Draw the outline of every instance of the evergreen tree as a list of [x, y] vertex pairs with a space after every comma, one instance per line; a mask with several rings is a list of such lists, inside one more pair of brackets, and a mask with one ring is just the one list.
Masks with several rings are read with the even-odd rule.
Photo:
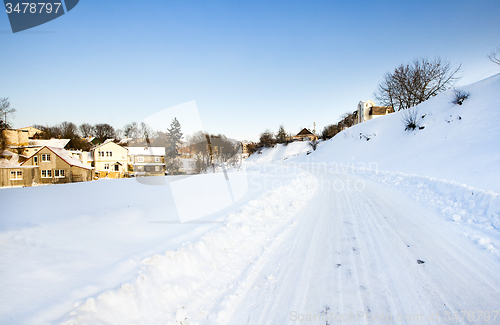
[[283, 125], [280, 125], [279, 129], [275, 137], [277, 143], [285, 143], [287, 140], [287, 135]]
[[176, 117], [172, 121], [170, 126], [167, 130], [166, 135], [166, 168], [169, 174], [175, 174], [179, 172], [180, 166], [180, 162], [176, 159], [180, 156], [179, 149], [182, 142], [183, 133], [181, 131], [181, 126], [179, 122]]

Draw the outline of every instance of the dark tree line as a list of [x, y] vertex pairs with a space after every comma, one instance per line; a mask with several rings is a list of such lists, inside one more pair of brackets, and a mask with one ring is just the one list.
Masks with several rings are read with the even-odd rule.
[[66, 139], [70, 139], [68, 146], [69, 149], [89, 150], [91, 146], [90, 142], [82, 138], [95, 137], [99, 143], [101, 143], [108, 139], [117, 139], [117, 133], [111, 125], [105, 123], [92, 125], [85, 123], [78, 127], [74, 123], [66, 121], [52, 126], [34, 125], [32, 126], [42, 131], [39, 135], [39, 139], [51, 139], [55, 138]]

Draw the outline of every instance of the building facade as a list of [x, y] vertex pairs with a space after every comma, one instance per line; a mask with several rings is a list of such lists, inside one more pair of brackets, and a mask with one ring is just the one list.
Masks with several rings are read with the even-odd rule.
[[127, 147], [129, 155], [129, 174], [136, 176], [156, 176], [165, 175], [166, 168], [165, 165], [165, 147]]
[[110, 140], [106, 140], [104, 143], [91, 149], [92, 156], [96, 173], [99, 177], [120, 178], [128, 176], [128, 152], [127, 148], [121, 146]]

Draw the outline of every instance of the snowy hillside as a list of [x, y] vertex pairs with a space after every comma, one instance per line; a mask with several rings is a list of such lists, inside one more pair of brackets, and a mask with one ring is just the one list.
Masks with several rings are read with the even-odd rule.
[[420, 119], [419, 125], [426, 128], [407, 132], [401, 120], [403, 112], [398, 112], [356, 125], [338, 134], [309, 156], [296, 158], [296, 161], [304, 162], [325, 163], [331, 165], [359, 167], [426, 176], [453, 181], [484, 190], [492, 190], [500, 194], [500, 74], [479, 82], [459, 88], [470, 93], [470, 97], [464, 101], [463, 106], [450, 104], [453, 97], [452, 90], [443, 93], [417, 106], [418, 115]]

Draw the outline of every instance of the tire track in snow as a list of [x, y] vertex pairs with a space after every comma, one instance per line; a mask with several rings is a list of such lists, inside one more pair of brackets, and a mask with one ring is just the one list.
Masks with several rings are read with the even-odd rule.
[[[345, 314], [351, 311], [371, 311], [373, 315], [390, 314], [394, 319], [383, 323], [404, 324], [430, 323], [428, 316], [439, 311], [440, 317], [435, 324], [450, 324], [444, 320], [445, 314], [469, 310], [497, 310], [500, 267], [498, 260], [486, 252], [480, 250], [455, 232], [448, 230], [448, 224], [433, 212], [398, 191], [367, 180], [365, 190], [358, 192], [337, 191], [323, 188], [309, 204], [303, 215], [297, 218], [297, 226], [288, 234], [289, 240], [283, 240], [283, 245], [292, 248], [284, 254], [277, 254], [268, 265], [263, 267], [261, 276], [272, 273], [277, 274], [279, 284], [270, 293], [263, 288], [248, 293], [234, 309], [239, 310], [227, 324], [325, 324], [325, 321], [306, 321], [306, 316], [322, 316], [321, 312], [327, 304], [332, 313]], [[318, 178], [324, 177], [344, 181], [361, 179], [354, 175], [333, 175], [318, 173]], [[343, 321], [350, 324], [381, 323], [363, 318], [352, 321], [348, 319]], [[410, 320], [397, 320], [396, 316], [410, 316]], [[418, 264], [416, 259], [425, 259], [425, 264]], [[294, 264], [282, 263], [288, 260], [294, 260]], [[290, 311], [296, 311], [295, 318], [291, 317]], [[465, 319], [454, 323], [470, 323]], [[302, 322], [296, 315], [302, 315]], [[245, 308], [251, 303], [252, 309]]]

